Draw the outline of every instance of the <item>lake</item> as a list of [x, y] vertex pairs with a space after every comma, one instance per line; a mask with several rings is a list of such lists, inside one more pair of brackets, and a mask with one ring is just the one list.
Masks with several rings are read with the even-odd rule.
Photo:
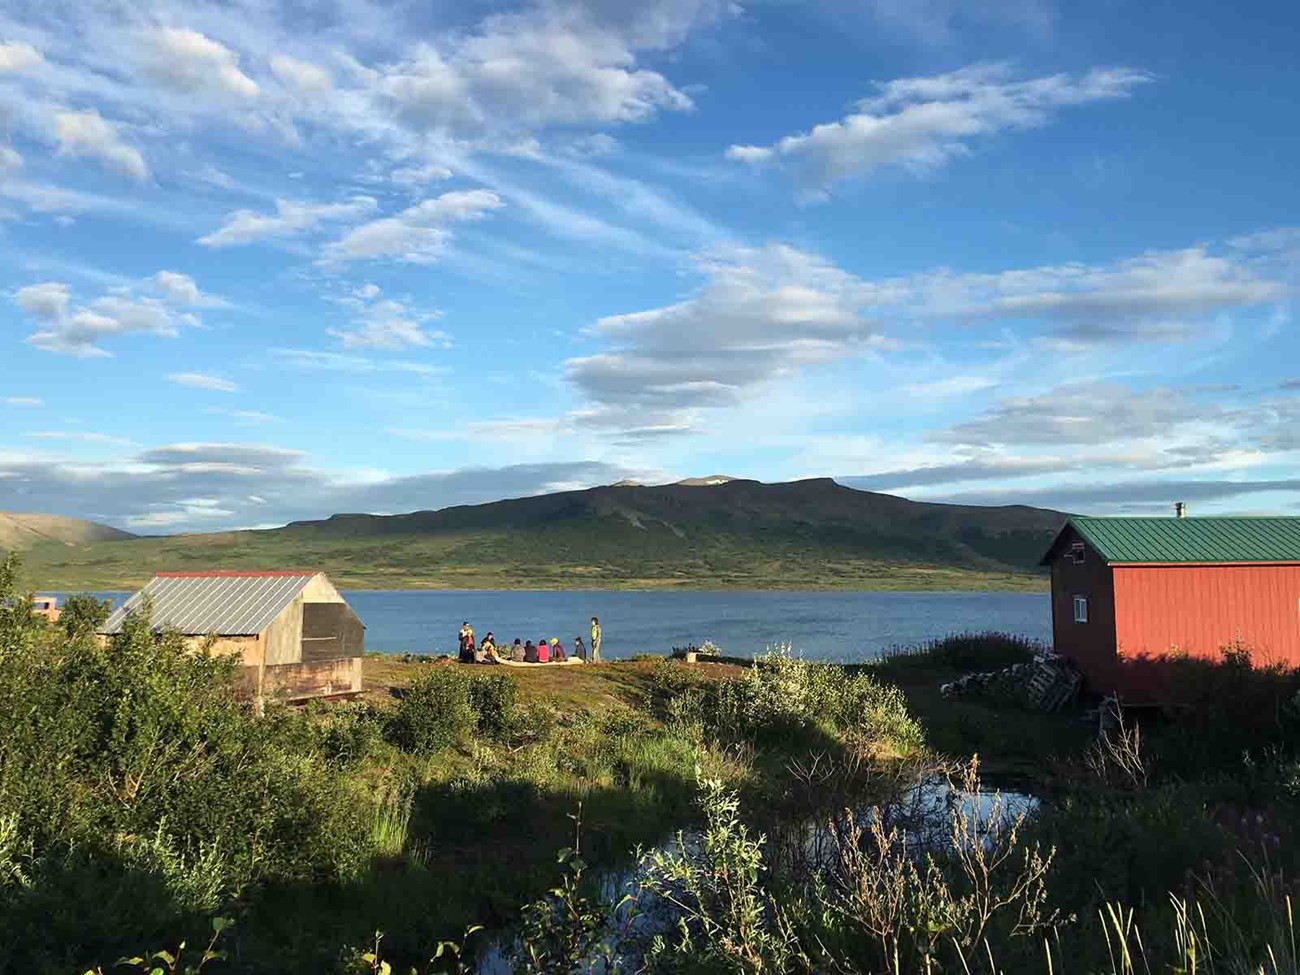
[[[664, 653], [674, 647], [712, 640], [727, 654], [748, 656], [789, 641], [795, 652], [809, 658], [845, 661], [868, 659], [891, 647], [910, 646], [960, 631], [995, 630], [1051, 642], [1050, 600], [1046, 593], [981, 593], [654, 591], [390, 591], [356, 590], [343, 593], [366, 625], [366, 648], [382, 652], [454, 653], [460, 622], [470, 620], [479, 638], [492, 629], [499, 642], [557, 636], [568, 647], [579, 633], [587, 642], [591, 615], [600, 616], [604, 631], [604, 655], [613, 659], [643, 652]], [[123, 598], [126, 594], [106, 593], [101, 596]]]

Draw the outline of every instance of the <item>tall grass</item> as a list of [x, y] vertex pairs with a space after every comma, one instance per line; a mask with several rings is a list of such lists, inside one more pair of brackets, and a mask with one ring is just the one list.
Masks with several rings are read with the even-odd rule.
[[987, 631], [954, 634], [910, 647], [897, 646], [885, 650], [871, 666], [886, 670], [931, 669], [973, 671], [996, 670], [1031, 661], [1038, 654], [1048, 649], [1043, 643], [1016, 634]]

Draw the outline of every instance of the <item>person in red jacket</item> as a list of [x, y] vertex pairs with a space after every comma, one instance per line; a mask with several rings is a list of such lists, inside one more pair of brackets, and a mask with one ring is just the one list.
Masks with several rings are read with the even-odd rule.
[[550, 648], [545, 638], [541, 638], [537, 644], [537, 658], [539, 663], [546, 663], [550, 662]]

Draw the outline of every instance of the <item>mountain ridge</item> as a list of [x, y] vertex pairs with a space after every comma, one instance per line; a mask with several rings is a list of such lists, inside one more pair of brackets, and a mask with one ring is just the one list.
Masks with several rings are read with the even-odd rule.
[[42, 586], [139, 584], [154, 571], [232, 568], [320, 568], [345, 586], [380, 588], [862, 588], [1041, 588], [1043, 578], [1035, 564], [1067, 516], [1060, 512], [1018, 505], [987, 507], [922, 502], [846, 487], [827, 477], [772, 484], [737, 478], [714, 484], [612, 485], [397, 514], [336, 513], [327, 518], [292, 522], [282, 528], [143, 538], [66, 549], [40, 546], [31, 552], [30, 576]]

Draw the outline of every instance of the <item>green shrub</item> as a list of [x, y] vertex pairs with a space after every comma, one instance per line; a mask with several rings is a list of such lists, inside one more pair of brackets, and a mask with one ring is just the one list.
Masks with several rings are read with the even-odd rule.
[[475, 714], [477, 727], [480, 732], [496, 739], [503, 739], [511, 729], [515, 718], [516, 698], [516, 685], [512, 678], [503, 674], [492, 674], [472, 678], [469, 683], [469, 703]]
[[457, 667], [437, 667], [414, 679], [404, 691], [389, 723], [389, 732], [394, 743], [405, 750], [420, 753], [431, 753], [452, 745], [476, 728], [477, 719], [470, 701], [469, 678]]
[[516, 723], [515, 683], [509, 676], [498, 674], [472, 676], [461, 667], [441, 666], [432, 668], [412, 681], [405, 690], [388, 723], [390, 740], [405, 750], [425, 754], [433, 753], [476, 734], [500, 740], [508, 736]]
[[237, 661], [190, 650], [178, 634], [154, 634], [145, 613], [137, 614], [104, 646], [83, 626], [64, 628], [33, 617], [13, 587], [15, 562], [0, 563], [0, 738], [0, 970], [67, 971], [89, 945], [104, 953], [173, 928], [222, 906], [260, 883], [308, 883], [354, 875], [368, 858], [361, 806], [321, 752], [307, 715], [278, 712], [261, 719], [233, 695]]
[[908, 711], [905, 695], [896, 687], [879, 683], [867, 674], [850, 675], [842, 666], [809, 662], [778, 650], [760, 658], [738, 679], [721, 681], [696, 677], [688, 666], [663, 662], [652, 677], [651, 698], [662, 718], [673, 727], [722, 741], [748, 740], [822, 728], [835, 732], [853, 731], [906, 752], [920, 747], [924, 739], [919, 725]]

